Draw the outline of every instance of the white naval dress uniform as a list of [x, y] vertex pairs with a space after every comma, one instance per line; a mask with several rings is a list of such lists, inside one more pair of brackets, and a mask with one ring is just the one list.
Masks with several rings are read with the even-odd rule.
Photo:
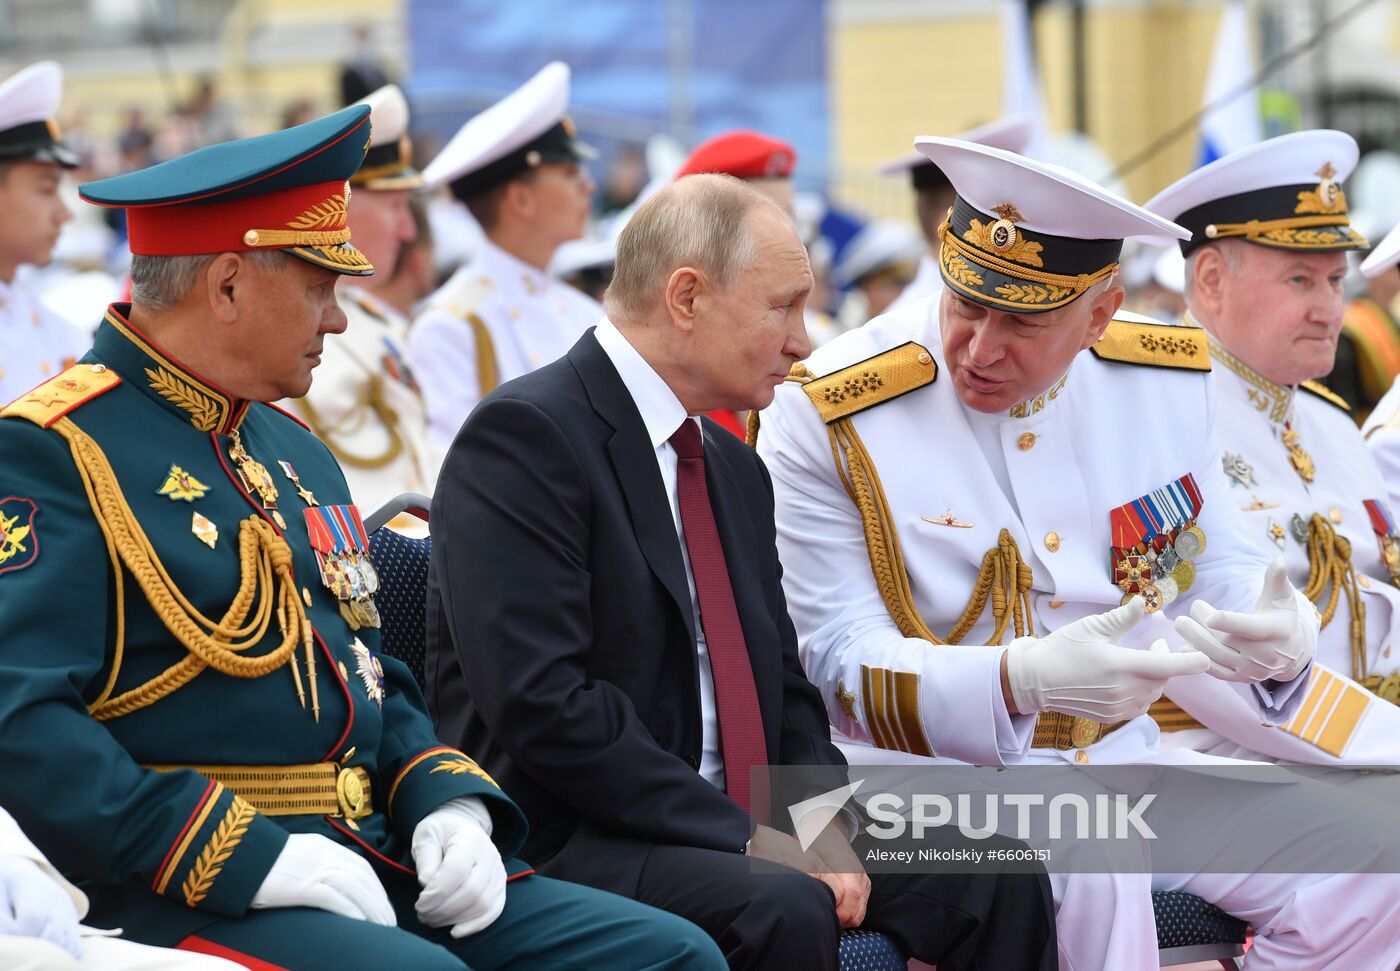
[[925, 253], [919, 260], [915, 277], [887, 308], [886, 313], [891, 313], [904, 308], [916, 302], [941, 292], [944, 286], [940, 270], [936, 260], [929, 253]]
[[91, 347], [91, 337], [67, 321], [48, 310], [21, 284], [0, 282], [0, 404], [7, 403], [72, 364]]
[[[1359, 598], [1364, 611], [1364, 671], [1356, 670], [1350, 624], [1354, 617], [1345, 592], [1340, 592], [1334, 614], [1320, 633], [1315, 653], [1316, 671], [1299, 714], [1284, 726], [1269, 726], [1204, 679], [1170, 684], [1166, 693], [1196, 721], [1207, 726], [1164, 731], [1164, 744], [1228, 757], [1339, 766], [1400, 765], [1400, 707], [1376, 696], [1354, 680], [1366, 674], [1382, 679], [1400, 672], [1400, 595], [1381, 556], [1381, 544], [1365, 500], [1392, 505], [1375, 464], [1346, 409], [1314, 386], [1285, 387], [1267, 380], [1213, 341], [1220, 461], [1229, 483], [1228, 501], [1241, 509], [1249, 537], [1269, 556], [1283, 556], [1293, 585], [1302, 590], [1310, 574], [1307, 524], [1315, 513], [1350, 544]], [[1307, 483], [1292, 463], [1284, 436], [1293, 434], [1313, 465], [1313, 480]], [[1153, 710], [1167, 730], [1191, 722], [1160, 707]], [[1384, 690], [1400, 693], [1400, 677], [1393, 677]], [[1317, 603], [1325, 609], [1331, 585]]]
[[[1207, 538], [1190, 592], [1140, 624], [1129, 647], [1145, 647], [1158, 635], [1180, 643], [1166, 619], [1200, 596], [1223, 610], [1251, 611], [1269, 558], [1249, 542], [1220, 468], [1208, 374], [1108, 362], [1084, 351], [1058, 385], [1010, 415], [983, 415], [963, 407], [950, 380], [942, 378], [854, 415], [851, 420], [879, 474], [899, 539], [912, 596], [924, 621], [941, 637], [954, 627], [968, 600], [984, 554], [1007, 528], [1034, 574], [1032, 602], [1037, 633], [1116, 606], [1122, 595], [1109, 575], [1110, 511], [1191, 472], [1204, 498], [1197, 521]], [[840, 481], [822, 418], [801, 387], [789, 382], [763, 414], [757, 447], [772, 473], [784, 586], [808, 676], [823, 693], [836, 739], [852, 763], [928, 763], [911, 750], [978, 764], [1191, 761], [1159, 752], [1157, 727], [1144, 715], [1084, 749], [1031, 749], [1033, 717], [1007, 714], [999, 681], [1001, 648], [985, 647], [993, 624], [985, 613], [959, 645], [937, 645], [901, 635], [887, 610], [872, 573], [861, 517]], [[1053, 874], [1062, 969], [1155, 968], [1157, 947], [1149, 889], [1185, 889], [1250, 922], [1257, 935], [1249, 968], [1316, 969], [1345, 954], [1369, 967], [1400, 959], [1400, 929], [1385, 940], [1368, 939], [1330, 904], [1350, 893], [1368, 915], [1400, 922], [1395, 880], [1322, 875], [1115, 874]], [[926, 300], [882, 317], [820, 349], [807, 364], [813, 375], [829, 375], [914, 340], [942, 367], [936, 300]], [[1275, 688], [1219, 683], [1262, 721], [1287, 721], [1301, 703], [1306, 674]], [[834, 393], [861, 393], [875, 383], [854, 367]], [[1205, 341], [1201, 331], [1182, 330], [1178, 339]], [[1226, 824], [1205, 836], [1228, 839]]]
[[[68, 971], [73, 968], [88, 971], [236, 971], [240, 966], [216, 957], [189, 952], [152, 947], [116, 938], [114, 932], [83, 926], [80, 930], [83, 950], [80, 958], [73, 958], [55, 945], [43, 940], [0, 934], [0, 966], [10, 971]], [[9, 813], [0, 807], [0, 856], [17, 856], [30, 860], [67, 895], [79, 919], [87, 915], [89, 905], [86, 895], [61, 875], [38, 848], [29, 840]]]
[[345, 333], [326, 337], [319, 366], [313, 372], [312, 388], [304, 398], [284, 400], [281, 405], [301, 419], [329, 446], [343, 470], [355, 502], [367, 515], [402, 492], [415, 492], [432, 495], [441, 453], [428, 443], [425, 405], [407, 363], [407, 323], [398, 312], [359, 287], [343, 282], [337, 296], [348, 321]]
[[[495, 364], [495, 385], [532, 371], [566, 353], [587, 328], [598, 323], [604, 314], [601, 304], [484, 239], [474, 261], [460, 269], [428, 299], [409, 336], [409, 358], [427, 405], [431, 442], [445, 451], [472, 409], [491, 387], [483, 387], [479, 358], [484, 354]], [[480, 342], [483, 332], [490, 341], [489, 353]]]
[[1368, 417], [1362, 429], [1363, 438], [1380, 474], [1392, 512], [1400, 507], [1400, 378], [1397, 378], [1390, 389], [1381, 399]]

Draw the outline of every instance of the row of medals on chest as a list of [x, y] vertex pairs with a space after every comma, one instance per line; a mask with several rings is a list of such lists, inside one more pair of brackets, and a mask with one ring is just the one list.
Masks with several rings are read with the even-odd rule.
[[[368, 549], [352, 540], [345, 548], [326, 552], [316, 551], [323, 585], [336, 597], [340, 614], [352, 631], [366, 627], [379, 628], [381, 621], [373, 597], [379, 587], [379, 578]], [[256, 495], [271, 519], [285, 532], [287, 524], [278, 506], [279, 492], [276, 483], [266, 466], [251, 456], [242, 442], [239, 429], [231, 431], [228, 455], [249, 495]], [[357, 671], [371, 700], [382, 706], [384, 687], [382, 663], [357, 637], [349, 646], [356, 659]], [[303, 485], [293, 466], [287, 462], [278, 462], [308, 509], [320, 506], [313, 493]], [[314, 661], [308, 658], [308, 674], [314, 680]], [[303, 591], [307, 607], [311, 606], [309, 594]]]

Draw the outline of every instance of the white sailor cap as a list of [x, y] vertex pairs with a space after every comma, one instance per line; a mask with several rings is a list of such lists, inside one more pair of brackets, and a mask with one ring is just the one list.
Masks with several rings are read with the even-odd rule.
[[884, 270], [906, 271], [911, 280], [916, 270], [918, 261], [927, 248], [922, 238], [906, 223], [885, 218], [873, 221], [860, 230], [843, 249], [840, 258], [831, 269], [831, 282], [836, 286], [844, 288], [854, 284], [870, 274]]
[[574, 126], [566, 114], [569, 101], [570, 68], [557, 60], [545, 66], [525, 84], [466, 122], [423, 172], [424, 185], [430, 189], [450, 183], [454, 194], [463, 200], [504, 183], [545, 162], [572, 162], [594, 157], [593, 149], [576, 140]]
[[1394, 268], [1400, 261], [1400, 225], [1397, 225], [1378, 243], [1360, 264], [1361, 273], [1368, 279], [1372, 279]]
[[[1010, 115], [953, 136], [962, 141], [985, 145], [1020, 154], [1024, 150], [1030, 139], [1034, 127], [1032, 118], [1025, 115]], [[888, 176], [910, 175], [913, 189], [936, 188], [949, 185], [946, 176], [919, 151], [912, 151], [882, 164], [877, 168], [880, 174]]]
[[1347, 199], [1341, 185], [1357, 164], [1358, 147], [1352, 136], [1336, 130], [1318, 129], [1287, 134], [1246, 147], [1196, 170], [1164, 189], [1145, 205], [1148, 210], [1179, 223], [1193, 234], [1180, 245], [1184, 255], [1215, 239], [1240, 238], [1261, 246], [1298, 251], [1331, 251], [1364, 248], [1368, 242], [1349, 224]]
[[1067, 169], [995, 148], [950, 138], [922, 136], [914, 140], [917, 149], [947, 175], [956, 193], [954, 204], [939, 230], [941, 274], [952, 291], [981, 304], [1026, 315], [1045, 312], [1067, 305], [1115, 273], [1125, 238], [1166, 241], [1188, 238], [1188, 231], [1123, 199]]
[[78, 155], [59, 141], [59, 130], [55, 118], [61, 100], [63, 75], [60, 66], [51, 60], [29, 65], [0, 84], [0, 161], [30, 160], [55, 163], [64, 167], [76, 167], [80, 161]]
[[412, 164], [412, 144], [409, 134], [409, 106], [398, 85], [389, 84], [374, 91], [356, 103], [370, 106], [372, 133], [364, 160], [350, 181], [352, 185], [372, 190], [415, 189], [423, 185], [422, 177]]
[[611, 267], [616, 261], [616, 236], [603, 236], [569, 240], [559, 246], [549, 264], [548, 273], [560, 279], [565, 279], [587, 270], [600, 270]]

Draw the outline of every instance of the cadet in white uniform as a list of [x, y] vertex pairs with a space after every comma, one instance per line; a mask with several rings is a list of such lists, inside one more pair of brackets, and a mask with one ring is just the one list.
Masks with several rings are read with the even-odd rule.
[[[1185, 231], [1063, 171], [999, 150], [949, 139], [919, 138], [915, 144], [952, 179], [958, 196], [941, 232], [942, 296], [884, 316], [820, 349], [763, 414], [757, 444], [773, 476], [784, 585], [809, 677], [824, 694], [835, 734], [852, 763], [915, 763], [934, 755], [986, 765], [1134, 762], [1159, 758], [1157, 728], [1144, 712], [1173, 675], [1215, 680], [1261, 721], [1287, 722], [1301, 703], [1317, 627], [1316, 613], [1244, 534], [1215, 446], [1205, 335], [1197, 329], [1111, 319], [1123, 296], [1113, 277], [1124, 237], [1185, 237]], [[1371, 968], [1400, 960], [1400, 932], [1328, 912], [1326, 901], [1345, 898], [1381, 922], [1400, 920], [1395, 877], [1116, 873], [1101, 875], [1054, 874], [1062, 968], [1094, 969], [1155, 967], [1157, 948], [1149, 889], [1186, 889], [1249, 921], [1257, 932], [1250, 967], [1316, 969], [1343, 955]], [[1227, 842], [1239, 836], [1239, 820], [1220, 820], [1201, 837]], [[1342, 838], [1347, 826], [1330, 820], [1318, 828], [1321, 839]], [[1159, 636], [1200, 650], [1165, 655]]]
[[[920, 152], [914, 151], [879, 166], [879, 173], [886, 176], [909, 176], [915, 195], [915, 213], [928, 248], [919, 261], [915, 277], [887, 309], [893, 311], [941, 291], [943, 285], [937, 255], [941, 242], [937, 232], [954, 198], [953, 188], [945, 175]], [[1017, 153], [1022, 151], [1029, 140], [1033, 127], [1031, 120], [1024, 116], [1010, 116], [967, 131], [957, 136], [960, 140], [987, 145]]]
[[[1318, 129], [1289, 134], [1248, 147], [1193, 172], [1151, 199], [1146, 208], [1193, 231], [1180, 248], [1188, 260], [1188, 323], [1205, 326], [1216, 368], [1217, 430], [1230, 502], [1243, 510], [1249, 536], [1266, 554], [1284, 556], [1291, 579], [1313, 599], [1322, 615], [1316, 672], [1301, 710], [1283, 726], [1268, 726], [1203, 682], [1168, 686], [1169, 697], [1152, 711], [1166, 734], [1165, 744], [1228, 756], [1339, 766], [1400, 763], [1400, 655], [1392, 656], [1400, 621], [1400, 542], [1387, 490], [1344, 401], [1313, 380], [1331, 372], [1344, 312], [1345, 251], [1368, 245], [1350, 225], [1342, 183], [1357, 163], [1358, 147], [1349, 134]], [[1367, 780], [1346, 772], [1335, 781]]]
[[[346, 332], [326, 338], [310, 392], [303, 398], [286, 400], [281, 404], [306, 423], [337, 457], [356, 503], [369, 513], [402, 492], [432, 494], [440, 455], [427, 441], [427, 411], [407, 362], [408, 322], [391, 306], [374, 295], [374, 277], [346, 277], [337, 294], [348, 321]], [[391, 84], [367, 96], [362, 103], [371, 106], [372, 137], [362, 165], [352, 178], [347, 217], [358, 248], [385, 279], [391, 278], [402, 244], [416, 239], [416, 229], [409, 207], [409, 193], [423, 184], [412, 164], [408, 107], [401, 90]]]
[[81, 330], [44, 308], [38, 299], [16, 281], [19, 266], [48, 264], [61, 227], [71, 216], [58, 191], [63, 170], [77, 166], [78, 156], [56, 139], [58, 130], [53, 118], [61, 100], [62, 72], [56, 63], [44, 62], [27, 67], [0, 85], [0, 404], [6, 403], [70, 365], [90, 347], [92, 341]]
[[7, 811], [0, 809], [0, 966], [9, 971], [237, 971], [241, 966], [214, 956], [147, 946], [115, 937], [112, 932], [82, 926], [79, 922], [87, 914], [89, 905], [86, 895], [61, 875], [27, 837]]
[[432, 442], [444, 450], [476, 403], [498, 384], [531, 371], [563, 355], [586, 329], [603, 318], [600, 304], [547, 273], [552, 256], [561, 243], [582, 237], [594, 185], [579, 163], [593, 153], [573, 137], [573, 125], [566, 115], [569, 95], [569, 68], [553, 61], [513, 93], [468, 121], [423, 172], [427, 189], [449, 184], [453, 195], [468, 207], [486, 234], [475, 256], [430, 297], [410, 332], [410, 361], [427, 403]]
[[[1392, 512], [1400, 505], [1400, 377], [1381, 399], [1371, 413], [1363, 427], [1363, 436], [1382, 476]], [[1386, 273], [1396, 273], [1400, 260], [1400, 225], [1388, 233], [1361, 264], [1361, 272], [1370, 279]]]

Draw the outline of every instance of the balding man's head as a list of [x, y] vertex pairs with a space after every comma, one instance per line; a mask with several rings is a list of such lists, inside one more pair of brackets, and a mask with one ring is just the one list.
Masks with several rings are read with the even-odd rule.
[[805, 250], [790, 217], [773, 202], [738, 179], [729, 176], [705, 174], [685, 177], [665, 188], [640, 207], [619, 237], [615, 274], [604, 299], [610, 317], [670, 386], [691, 414], [722, 408], [764, 408], [791, 365], [811, 352], [802, 317], [812, 278]]
[[751, 210], [764, 207], [781, 214], [779, 206], [743, 181], [728, 175], [702, 174], [683, 177], [658, 192], [637, 210], [618, 238], [616, 263], [613, 279], [605, 295], [605, 305], [613, 320], [642, 320], [654, 311], [670, 276], [680, 267], [690, 267], [704, 274], [716, 287], [727, 288], [739, 273], [753, 263], [756, 251], [754, 236], [748, 217]]

